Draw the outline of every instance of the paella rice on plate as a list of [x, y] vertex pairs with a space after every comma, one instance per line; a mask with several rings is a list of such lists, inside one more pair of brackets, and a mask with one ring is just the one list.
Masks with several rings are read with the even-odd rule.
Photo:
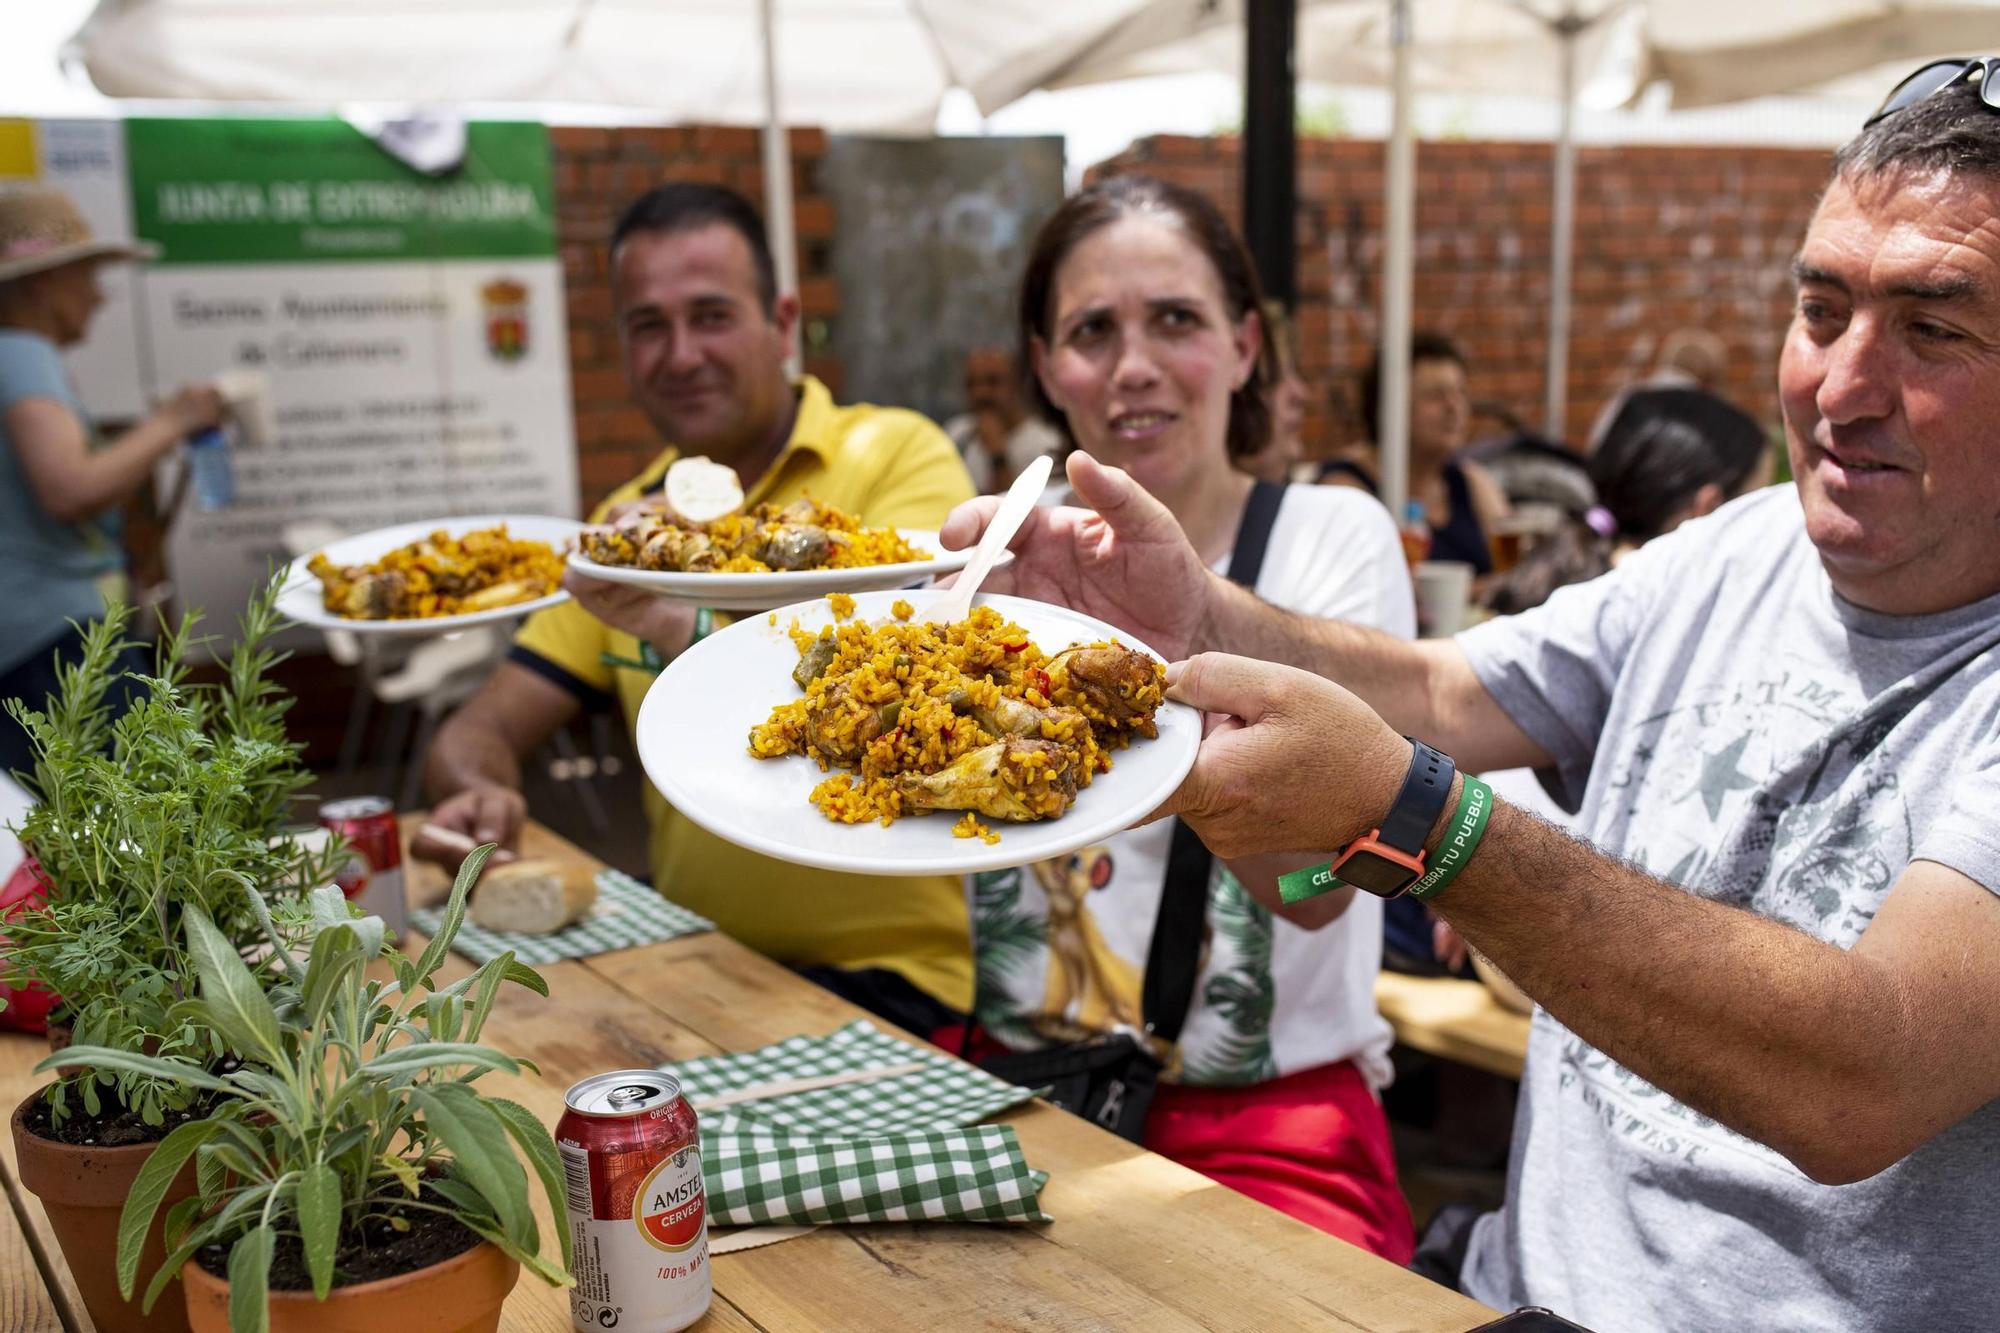
[[419, 540], [402, 545], [365, 564], [337, 566], [321, 551], [307, 561], [307, 570], [321, 581], [324, 608], [332, 614], [356, 620], [427, 619], [479, 612], [549, 596], [560, 587], [564, 566], [563, 555], [547, 542], [512, 537], [504, 524], [452, 536], [442, 527]]
[[595, 564], [680, 573], [762, 573], [855, 568], [926, 561], [933, 557], [891, 528], [867, 528], [847, 512], [804, 498], [782, 506], [769, 503], [702, 522], [692, 521], [665, 507], [635, 509], [615, 522], [587, 527], [578, 542], [582, 554]]
[[1157, 736], [1154, 715], [1165, 697], [1165, 670], [1156, 658], [1112, 641], [1073, 646], [1049, 656], [1024, 631], [991, 607], [980, 606], [956, 624], [908, 623], [913, 609], [899, 599], [893, 621], [875, 625], [852, 619], [849, 600], [833, 603], [839, 622], [813, 633], [794, 624], [789, 635], [800, 656], [793, 677], [801, 696], [779, 705], [750, 733], [749, 750], [757, 758], [806, 755], [829, 775], [811, 790], [809, 800], [831, 821], [892, 823], [898, 816], [935, 810], [963, 812], [954, 834], [998, 841], [982, 821], [1023, 822], [1057, 818], [1133, 738]]

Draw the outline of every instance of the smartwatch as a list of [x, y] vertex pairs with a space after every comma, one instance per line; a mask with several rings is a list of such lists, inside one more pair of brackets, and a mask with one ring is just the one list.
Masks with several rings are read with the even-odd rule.
[[1447, 801], [1456, 769], [1452, 758], [1414, 738], [1408, 738], [1413, 748], [1412, 760], [1400, 791], [1381, 826], [1352, 841], [1328, 869], [1341, 882], [1384, 899], [1402, 895], [1426, 872], [1423, 844]]

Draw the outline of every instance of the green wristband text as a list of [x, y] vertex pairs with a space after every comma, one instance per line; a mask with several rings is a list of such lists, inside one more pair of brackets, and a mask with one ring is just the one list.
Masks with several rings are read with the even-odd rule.
[[1287, 904], [1293, 904], [1343, 886], [1343, 882], [1332, 874], [1330, 861], [1292, 872], [1278, 877], [1281, 900]]
[[1442, 892], [1462, 870], [1479, 846], [1491, 816], [1493, 797], [1490, 787], [1475, 777], [1464, 775], [1460, 800], [1435, 851], [1427, 858], [1428, 870], [1410, 887], [1409, 894], [1419, 899], [1428, 899]]

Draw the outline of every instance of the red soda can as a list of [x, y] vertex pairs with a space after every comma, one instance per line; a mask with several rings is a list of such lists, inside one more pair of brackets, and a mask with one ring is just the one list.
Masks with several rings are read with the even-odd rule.
[[335, 880], [349, 899], [358, 903], [367, 913], [381, 917], [395, 935], [402, 936], [407, 930], [406, 900], [400, 849], [400, 833], [392, 802], [381, 796], [363, 796], [327, 802], [321, 806], [320, 824], [345, 840], [351, 854]]
[[647, 1333], [669, 1333], [694, 1323], [708, 1309], [713, 1295], [706, 1234], [706, 1209], [696, 1115], [674, 1078], [654, 1069], [630, 1069], [595, 1075], [569, 1088], [555, 1135], [565, 1170], [566, 1204], [573, 1244], [572, 1322], [575, 1330], [631, 1329]]

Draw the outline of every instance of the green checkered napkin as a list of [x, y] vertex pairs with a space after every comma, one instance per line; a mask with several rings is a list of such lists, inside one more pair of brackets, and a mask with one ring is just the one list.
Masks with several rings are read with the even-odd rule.
[[[711, 921], [668, 900], [652, 888], [614, 869], [597, 872], [598, 901], [584, 920], [548, 935], [485, 930], [466, 919], [453, 942], [454, 950], [481, 964], [511, 949], [519, 961], [533, 966], [595, 955], [715, 929]], [[411, 925], [427, 934], [435, 933], [442, 921], [442, 909], [426, 909], [410, 913]]]
[[700, 1113], [706, 1187], [712, 1221], [722, 1226], [928, 1220], [1004, 1222], [1046, 1222], [1037, 1200], [1047, 1174], [1027, 1167], [1012, 1126], [979, 1126], [976, 1121], [1030, 1100], [1034, 1094], [936, 1051], [891, 1038], [863, 1019], [824, 1037], [794, 1037], [756, 1051], [691, 1060], [667, 1067], [692, 1103], [768, 1083], [920, 1062], [923, 1068], [903, 1074], [726, 1106]]

